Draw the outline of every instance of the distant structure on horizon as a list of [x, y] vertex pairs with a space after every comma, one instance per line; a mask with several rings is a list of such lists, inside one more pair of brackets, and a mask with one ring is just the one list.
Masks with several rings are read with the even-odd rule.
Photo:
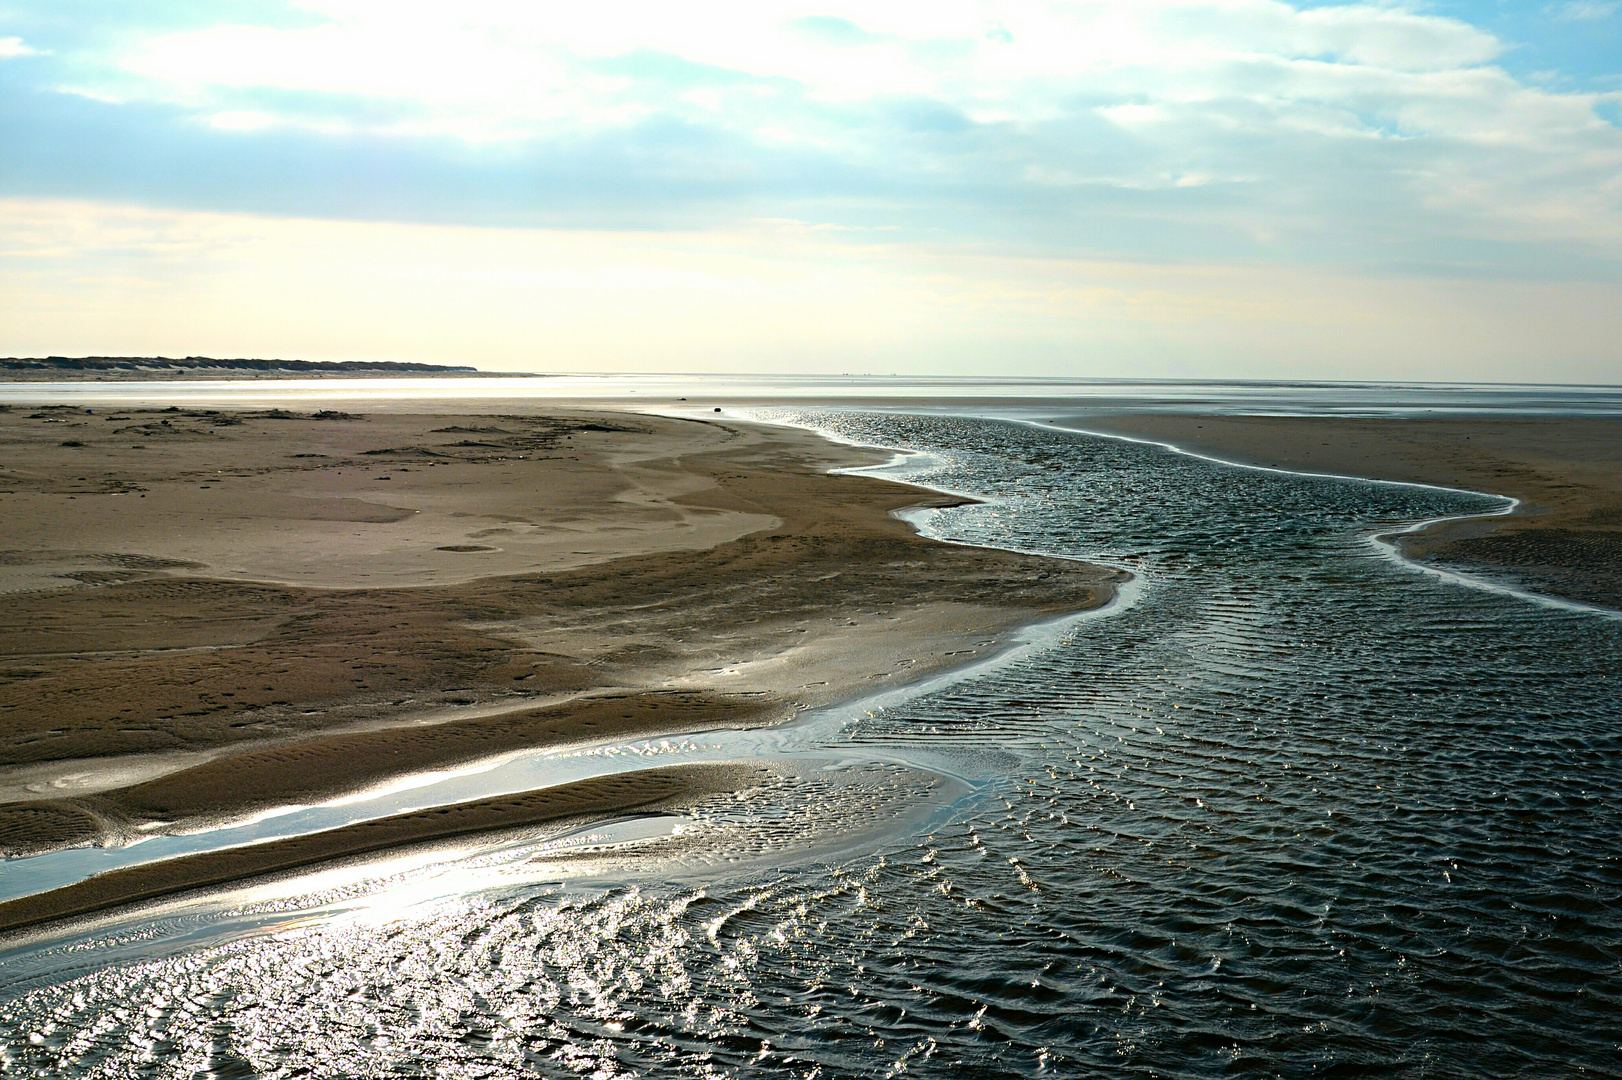
[[52, 356], [43, 358], [0, 358], [0, 376], [80, 375], [124, 377], [139, 375], [175, 375], [186, 374], [207, 376], [280, 374], [321, 375], [483, 375], [473, 366], [455, 366], [408, 362], [362, 361], [327, 362], [299, 360], [238, 358], [228, 359], [194, 356], [177, 359], [162, 357], [70, 357]]

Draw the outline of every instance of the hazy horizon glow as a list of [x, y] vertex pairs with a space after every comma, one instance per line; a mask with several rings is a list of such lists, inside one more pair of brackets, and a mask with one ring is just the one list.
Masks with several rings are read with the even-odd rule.
[[439, 361], [513, 370], [896, 371], [900, 373], [1617, 381], [1622, 322], [1622, 6], [1604, 3], [1293, 6], [1268, 0], [1132, 3], [606, 4], [576, 11], [488, 0], [455, 6], [335, 0], [150, 3], [135, 11], [65, 0], [0, 5], [0, 352], [213, 354]]

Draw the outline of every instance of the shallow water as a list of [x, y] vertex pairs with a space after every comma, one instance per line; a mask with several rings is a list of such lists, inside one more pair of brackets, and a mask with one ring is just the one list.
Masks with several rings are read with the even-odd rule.
[[999, 403], [1004, 409], [1022, 406], [1046, 417], [1060, 401], [1070, 413], [1165, 411], [1175, 412], [1367, 416], [1514, 415], [1615, 417], [1622, 414], [1622, 387], [1527, 384], [1304, 382], [1245, 380], [682, 374], [624, 374], [522, 376], [204, 380], [0, 382], [0, 404], [115, 405], [122, 408], [169, 404], [313, 407], [343, 403], [372, 408], [421, 408], [461, 402], [473, 408], [562, 400], [611, 400], [623, 404], [693, 402], [899, 403], [910, 412], [924, 406], [950, 410], [952, 403]]
[[912, 696], [830, 710], [787, 732], [595, 751], [616, 768], [731, 752], [776, 761], [784, 779], [745, 798], [715, 799], [688, 814], [318, 877], [0, 954], [0, 1072], [68, 1076], [942, 1075], [1563, 1075], [1614, 1072], [1622, 1038], [1622, 619], [1551, 608], [1424, 574], [1385, 557], [1368, 536], [1421, 518], [1494, 509], [1485, 496], [1230, 468], [1141, 445], [1002, 421], [874, 414], [773, 412], [859, 440], [932, 452], [900, 466], [910, 478], [995, 499], [921, 517], [935, 536], [1108, 561], [1140, 575], [1127, 604], [1059, 628], [964, 679], [936, 681]]

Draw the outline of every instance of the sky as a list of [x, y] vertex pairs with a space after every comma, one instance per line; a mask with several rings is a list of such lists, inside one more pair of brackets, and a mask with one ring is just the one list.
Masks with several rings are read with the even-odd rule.
[[1313, 4], [1228, 0], [661, 3], [365, 0], [0, 0], [0, 355], [213, 355], [470, 363], [494, 371], [632, 371], [1622, 382], [1622, 0]]

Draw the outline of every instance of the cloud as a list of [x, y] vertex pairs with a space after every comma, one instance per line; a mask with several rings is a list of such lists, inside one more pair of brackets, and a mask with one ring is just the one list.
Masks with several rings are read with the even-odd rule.
[[17, 36], [0, 38], [0, 60], [29, 56], [39, 55], [39, 51], [28, 46]]
[[[1275, 0], [1228, 0], [1222, 3], [1145, 2], [1133, 5], [1044, 3], [832, 5], [816, 14], [797, 14], [799, 3], [714, 4], [681, 7], [636, 1], [583, 6], [565, 12], [490, 1], [456, 6], [311, 0], [303, 7], [324, 16], [316, 25], [288, 28], [233, 23], [154, 35], [111, 59], [132, 93], [181, 102], [196, 101], [217, 88], [250, 86], [409, 98], [434, 105], [446, 132], [473, 138], [489, 136], [492, 110], [505, 119], [507, 134], [538, 134], [561, 122], [612, 116], [614, 103], [639, 102], [639, 85], [591, 78], [590, 61], [639, 53], [669, 55], [703, 68], [733, 72], [757, 86], [785, 79], [812, 100], [845, 102], [890, 95], [921, 95], [979, 115], [1032, 120], [1049, 116], [1077, 91], [1140, 92], [1152, 87], [1154, 73], [1208, 89], [1228, 65], [1249, 59], [1322, 60], [1390, 71], [1430, 71], [1490, 62], [1503, 50], [1495, 38], [1459, 21], [1365, 4], [1298, 11]], [[732, 102], [728, 111], [743, 122], [747, 111]]]
[[1599, 0], [1570, 0], [1557, 6], [1555, 10], [1556, 17], [1564, 21], [1596, 21], [1610, 18], [1622, 5], [1616, 2], [1599, 2]]
[[0, 161], [0, 190], [312, 216], [596, 228], [724, 229], [753, 218], [794, 218], [1023, 251], [1164, 260], [1222, 258], [1480, 276], [1622, 274], [1622, 132], [1604, 119], [1607, 96], [1526, 84], [1503, 70], [1506, 43], [1463, 20], [1379, 2], [1300, 8], [1274, 0], [1144, 0], [1133, 4], [1023, 0], [904, 2], [607, 3], [564, 7], [497, 0], [440, 3], [306, 0], [291, 6], [239, 3], [213, 18], [197, 3], [157, 5], [150, 25], [36, 13], [28, 37], [58, 51], [48, 76], [0, 83], [0, 138], [19, 151]]
[[808, 35], [839, 45], [857, 45], [884, 41], [884, 37], [868, 32], [849, 19], [822, 15], [810, 15], [790, 20], [788, 25]]

